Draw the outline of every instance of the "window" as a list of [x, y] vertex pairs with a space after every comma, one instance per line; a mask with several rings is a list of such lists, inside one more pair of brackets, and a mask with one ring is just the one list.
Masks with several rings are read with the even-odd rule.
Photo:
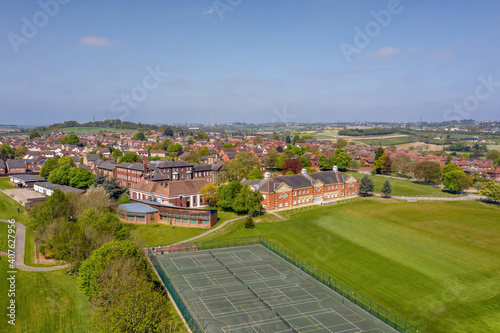
[[203, 221], [202, 224], [207, 225], [209, 224], [209, 221]]
[[302, 190], [302, 194], [306, 193], [304, 192], [306, 191]]
[[262, 208], [266, 209], [266, 205], [265, 204], [261, 206], [264, 207]]
[[309, 193], [309, 189], [307, 189], [306, 191], [307, 195]]
[[175, 218], [175, 222], [179, 222], [180, 224], [181, 220], [180, 218], [179, 218]]
[[266, 199], [266, 195], [264, 193], [263, 195], [263, 199]]
[[343, 186], [342, 184], [341, 189], [344, 189], [344, 185]]
[[289, 206], [288, 205], [288, 202], [285, 202], [285, 207]]
[[320, 192], [320, 188], [317, 188], [317, 192]]
[[190, 222], [192, 224], [196, 224], [197, 222], [197, 220], [195, 219], [191, 219]]
[[282, 203], [279, 203], [279, 207], [281, 208], [282, 207]]
[[335, 187], [336, 190], [338, 188], [336, 184]]
[[293, 202], [294, 206], [296, 203], [295, 199]]
[[135, 220], [134, 216], [127, 216], [127, 220]]

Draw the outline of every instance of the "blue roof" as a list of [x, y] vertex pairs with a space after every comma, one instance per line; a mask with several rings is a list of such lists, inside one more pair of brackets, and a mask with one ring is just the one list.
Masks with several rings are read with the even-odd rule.
[[129, 213], [136, 213], [147, 214], [159, 212], [160, 211], [156, 209], [149, 206], [145, 204], [137, 203], [130, 203], [126, 204], [121, 204], [118, 206], [118, 210], [121, 211]]

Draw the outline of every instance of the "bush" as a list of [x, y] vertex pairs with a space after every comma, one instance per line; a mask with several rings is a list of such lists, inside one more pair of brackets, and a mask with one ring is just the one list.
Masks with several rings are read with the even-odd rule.
[[244, 225], [246, 229], [251, 229], [255, 228], [255, 224], [252, 217], [250, 216], [249, 215], [246, 219], [246, 220]]

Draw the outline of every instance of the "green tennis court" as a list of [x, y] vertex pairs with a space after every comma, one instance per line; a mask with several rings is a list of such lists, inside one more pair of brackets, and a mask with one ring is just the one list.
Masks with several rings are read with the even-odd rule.
[[329, 288], [261, 245], [246, 246], [156, 255], [156, 261], [160, 264], [155, 269], [161, 269], [165, 284], [171, 284], [185, 303], [199, 330], [206, 332], [242, 333], [251, 332], [316, 332], [320, 333], [395, 332], [395, 330], [333, 291]]

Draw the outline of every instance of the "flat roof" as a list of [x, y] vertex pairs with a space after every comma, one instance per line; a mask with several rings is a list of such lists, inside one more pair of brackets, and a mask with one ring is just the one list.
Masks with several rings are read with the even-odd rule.
[[120, 204], [118, 207], [118, 211], [122, 211], [128, 213], [136, 213], [147, 214], [159, 212], [160, 211], [156, 209], [149, 206], [145, 204], [139, 203], [130, 203], [126, 204]]
[[27, 174], [16, 174], [12, 175], [9, 175], [10, 178], [15, 178], [20, 180], [24, 182], [41, 182], [46, 180], [45, 178]]

